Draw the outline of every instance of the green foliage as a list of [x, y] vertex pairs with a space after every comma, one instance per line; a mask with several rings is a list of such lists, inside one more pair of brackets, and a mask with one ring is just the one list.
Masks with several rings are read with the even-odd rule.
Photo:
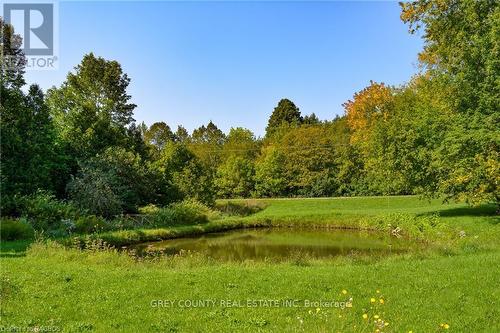
[[226, 158], [228, 158], [231, 156], [236, 156], [248, 159], [255, 159], [258, 153], [259, 149], [259, 143], [256, 139], [254, 134], [250, 130], [240, 127], [231, 128], [228, 135], [223, 147], [223, 152]]
[[208, 126], [203, 125], [199, 128], [195, 129], [189, 139], [188, 149], [195, 155], [201, 164], [207, 177], [213, 179], [217, 169], [223, 159], [223, 147], [226, 140], [226, 135], [211, 121], [206, 125]]
[[229, 200], [225, 201], [217, 201], [215, 208], [219, 211], [226, 215], [233, 216], [248, 216], [256, 213], [266, 208], [268, 204], [262, 201], [256, 200], [250, 200], [238, 201]]
[[51, 193], [40, 191], [32, 195], [18, 198], [19, 208], [23, 217], [26, 217], [36, 230], [53, 230], [61, 228], [65, 220], [74, 219], [83, 213], [72, 204], [64, 201], [58, 200]]
[[200, 161], [200, 159], [183, 144], [171, 143], [163, 150], [159, 159], [155, 161], [153, 166], [156, 171], [163, 175], [164, 179], [171, 179], [173, 187], [170, 195], [177, 200], [187, 198], [195, 200], [210, 205], [214, 204], [215, 196], [212, 175], [207, 169], [208, 167]]
[[106, 220], [100, 217], [93, 215], [86, 215], [80, 217], [75, 220], [75, 227], [74, 231], [78, 233], [83, 233], [87, 234], [96, 232], [100, 232], [104, 231], [109, 230], [109, 225]]
[[88, 158], [102, 152], [107, 148], [113, 146], [127, 147], [129, 143], [126, 126], [133, 124], [132, 116], [135, 105], [128, 102], [131, 97], [126, 91], [130, 80], [126, 74], [122, 72], [119, 62], [106, 60], [91, 53], [84, 56], [83, 60], [75, 69], [75, 73], [69, 73], [66, 80], [60, 88], [49, 89], [47, 100], [57, 126], [59, 135], [63, 143], [68, 146], [75, 158]]
[[47, 106], [44, 101], [43, 93], [37, 85], [30, 86], [27, 95], [17, 88], [6, 89], [3, 84], [0, 88], [0, 113], [1, 121], [0, 130], [2, 134], [1, 146], [2, 156], [2, 161], [0, 165], [1, 177], [1, 194], [8, 199], [2, 201], [2, 210], [4, 215], [13, 209], [10, 198], [17, 194], [26, 195], [33, 193], [38, 189], [53, 190], [54, 171], [56, 162], [55, 153], [55, 134]]
[[8, 241], [26, 239], [32, 239], [34, 236], [34, 230], [32, 226], [24, 219], [2, 218], [0, 220], [0, 241]]
[[475, 204], [484, 201], [499, 202], [500, 194], [497, 175], [499, 166], [498, 156], [500, 143], [499, 124], [500, 86], [497, 81], [500, 74], [500, 7], [498, 1], [459, 1], [455, 0], [435, 1], [418, 0], [402, 4], [402, 20], [408, 24], [412, 33], [419, 29], [424, 29], [424, 48], [420, 55], [420, 61], [427, 70], [426, 74], [446, 87], [442, 93], [453, 113], [453, 118], [449, 120], [450, 127], [436, 153], [436, 163], [439, 171], [437, 188], [427, 187], [428, 192], [444, 195], [451, 199], [465, 200]]
[[250, 160], [235, 156], [230, 156], [218, 169], [214, 184], [217, 189], [217, 193], [219, 197], [249, 197], [253, 190], [254, 182], [254, 173], [255, 173], [253, 164]]
[[298, 107], [294, 103], [288, 99], [281, 99], [271, 115], [269, 119], [268, 124], [266, 128], [266, 137], [271, 137], [276, 129], [283, 125], [297, 125], [302, 123], [303, 119], [300, 112]]
[[79, 175], [68, 184], [68, 191], [73, 201], [93, 214], [109, 217], [125, 212], [136, 212], [139, 206], [149, 203], [167, 204], [172, 201], [169, 191], [171, 187], [169, 182], [163, 175], [148, 164], [144, 164], [139, 156], [122, 148], [110, 148], [83, 164]]
[[[420, 194], [471, 203], [500, 202], [499, 156], [500, 136], [498, 106], [500, 102], [500, 49], [499, 44], [500, 8], [497, 2], [488, 0], [472, 1], [445, 0], [439, 1], [416, 0], [402, 4], [401, 20], [410, 25], [410, 33], [423, 28], [424, 48], [420, 55], [422, 71], [407, 84], [394, 87], [372, 82], [344, 104], [346, 116], [322, 121], [313, 113], [303, 118], [298, 107], [288, 99], [281, 99], [269, 118], [265, 139], [256, 138], [250, 130], [241, 127], [231, 128], [227, 136], [212, 121], [194, 130], [191, 135], [180, 125], [175, 132], [163, 121], [149, 126], [134, 123], [133, 114], [135, 107], [127, 91], [130, 80], [118, 63], [88, 53], [60, 87], [48, 90], [47, 99], [37, 85], [22, 90], [26, 60], [21, 48], [21, 36], [15, 35], [12, 27], [0, 20], [2, 47], [1, 65], [13, 60], [14, 66], [1, 66], [2, 81], [0, 95], [2, 161], [0, 165], [2, 214], [23, 215], [35, 220], [35, 228], [68, 232], [78, 209], [107, 218], [123, 213], [134, 213], [144, 205], [166, 206], [179, 200], [192, 199], [213, 207], [216, 197], [268, 197], [381, 195]], [[77, 209], [55, 198], [73, 198]], [[68, 220], [68, 226], [61, 225], [61, 220]]]
[[144, 206], [139, 208], [138, 211], [141, 214], [153, 214], [159, 211], [160, 208], [155, 205], [151, 204]]
[[[13, 25], [7, 24], [0, 16], [0, 44], [2, 48], [2, 51], [0, 55], [0, 68], [1, 84], [2, 88], [6, 88], [7, 90], [20, 88], [25, 84], [24, 75], [27, 61], [22, 49], [22, 39], [20, 35], [15, 33]], [[2, 95], [0, 94], [0, 99]]]
[[419, 216], [414, 214], [402, 213], [393, 213], [391, 214], [379, 215], [367, 217], [360, 222], [360, 226], [369, 229], [373, 229], [389, 233], [395, 237], [402, 237], [419, 239], [429, 241], [439, 236], [442, 239], [450, 234], [449, 226], [448, 226], [441, 221], [438, 215], [434, 214], [430, 215], [423, 215]]
[[152, 214], [153, 221], [151, 225], [158, 227], [168, 226], [191, 225], [203, 224], [208, 222], [210, 217], [213, 217], [216, 213], [206, 206], [196, 201], [189, 200], [171, 204], [165, 208], [160, 209]]
[[111, 217], [121, 213], [123, 204], [117, 193], [118, 189], [114, 189], [113, 184], [117, 182], [113, 174], [107, 173], [103, 173], [102, 171], [91, 166], [83, 166], [78, 176], [72, 179], [68, 185], [68, 192], [70, 197], [78, 208], [88, 210], [90, 213], [102, 216]]
[[144, 141], [149, 144], [153, 146], [158, 150], [161, 151], [165, 146], [168, 142], [174, 141], [175, 137], [170, 128], [165, 122], [156, 122], [149, 127], [144, 134]]
[[284, 177], [285, 169], [284, 162], [285, 164], [285, 155], [279, 150], [271, 146], [263, 149], [263, 155], [257, 160], [255, 168], [256, 169], [255, 180], [255, 196], [260, 197], [267, 197], [282, 196], [286, 194], [287, 182], [286, 178]]

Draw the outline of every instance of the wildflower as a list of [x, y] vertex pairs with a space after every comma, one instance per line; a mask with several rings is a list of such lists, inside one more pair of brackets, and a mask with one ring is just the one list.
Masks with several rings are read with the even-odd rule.
[[345, 290], [342, 290], [342, 294], [345, 294], [343, 295], [347, 294], [347, 290], [343, 289]]
[[376, 290], [377, 295], [379, 292], [380, 294], [380, 290]]
[[384, 299], [380, 298], [382, 299], [379, 299], [380, 304], [384, 304]]
[[370, 301], [371, 303], [375, 303], [376, 301], [376, 299], [375, 298], [371, 298]]
[[449, 324], [444, 324], [444, 326], [442, 326], [446, 329], [449, 329], [450, 325], [449, 327]]
[[388, 326], [389, 324], [390, 323], [386, 322], [385, 321], [384, 326]]
[[413, 331], [411, 330], [409, 331], [407, 332], [409, 333], [413, 333]]
[[379, 318], [379, 315], [374, 315], [374, 318], [377, 319]]
[[362, 315], [363, 319], [367, 319], [368, 317], [368, 315], [366, 313]]

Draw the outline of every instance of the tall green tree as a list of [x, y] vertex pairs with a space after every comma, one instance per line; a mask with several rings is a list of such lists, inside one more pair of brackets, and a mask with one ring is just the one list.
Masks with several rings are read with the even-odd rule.
[[248, 197], [252, 194], [254, 187], [254, 166], [252, 161], [248, 159], [236, 155], [232, 155], [218, 168], [214, 184], [217, 189], [217, 194], [219, 197], [228, 198], [236, 197], [243, 198]]
[[255, 169], [255, 195], [258, 197], [269, 197], [286, 196], [287, 194], [288, 181], [285, 174], [285, 154], [274, 146], [267, 146], [262, 148], [262, 152], [256, 162]]
[[214, 176], [218, 167], [222, 162], [222, 151], [226, 136], [211, 120], [206, 126], [204, 125], [194, 130], [190, 138], [188, 147], [200, 160], [205, 166], [213, 179]]
[[411, 33], [423, 28], [424, 48], [420, 55], [420, 60], [428, 75], [434, 80], [440, 81], [448, 88], [444, 91], [452, 112], [456, 113], [450, 128], [437, 151], [440, 163], [439, 185], [436, 192], [450, 198], [476, 203], [487, 201], [500, 202], [500, 184], [497, 170], [500, 168], [499, 156], [500, 136], [500, 114], [498, 110], [500, 103], [500, 5], [498, 1], [490, 0], [467, 1], [459, 0], [419, 0], [400, 4], [402, 8], [401, 19], [408, 24]]
[[155, 147], [159, 151], [165, 147], [168, 142], [174, 141], [175, 137], [174, 134], [168, 125], [164, 122], [155, 122], [147, 129], [144, 135], [144, 140], [149, 144]]
[[0, 100], [1, 164], [0, 162], [1, 192], [2, 198], [1, 202], [3, 215], [9, 213], [14, 207], [13, 199], [16, 194], [27, 195], [33, 193], [38, 189], [53, 190], [53, 171], [55, 160], [55, 149], [54, 144], [55, 134], [53, 125], [43, 93], [37, 85], [31, 85], [25, 94], [21, 89], [25, 83], [23, 76], [26, 62], [21, 47], [22, 40], [20, 36], [15, 34], [13, 27], [3, 22], [0, 17], [0, 37], [1, 43], [0, 65], [1, 69]]
[[135, 104], [129, 102], [131, 97], [126, 91], [130, 81], [118, 62], [106, 60], [91, 53], [85, 55], [81, 63], [75, 67], [75, 71], [68, 74], [66, 80], [60, 88], [54, 88], [48, 91], [48, 103], [57, 125], [59, 135], [62, 141], [69, 146], [73, 155], [77, 158], [89, 158], [112, 146], [125, 147], [131, 142], [127, 139], [127, 126], [131, 125], [134, 121], [132, 117]]
[[190, 139], [190, 136], [188, 132], [183, 126], [179, 125], [177, 128], [176, 132], [174, 134], [174, 139], [175, 141], [180, 143], [187, 144]]
[[0, 64], [1, 86], [5, 89], [21, 88], [25, 84], [24, 75], [27, 61], [24, 53], [21, 48], [22, 44], [22, 39], [20, 35], [15, 33], [14, 27], [12, 25], [8, 24], [0, 16], [0, 35], [1, 47]]
[[228, 134], [223, 146], [223, 150], [224, 158], [228, 158], [231, 156], [238, 156], [247, 159], [254, 159], [258, 153], [259, 147], [259, 143], [255, 137], [255, 136], [250, 130], [240, 127], [231, 128]]
[[171, 197], [175, 197], [178, 200], [186, 198], [193, 199], [209, 205], [213, 204], [215, 200], [215, 190], [213, 182], [213, 174], [207, 170], [207, 166], [190, 150], [184, 144], [174, 143], [169, 143], [161, 152], [160, 158], [152, 164], [154, 168], [164, 175], [165, 179], [171, 179], [173, 188]]
[[303, 119], [300, 112], [298, 107], [289, 99], [281, 99], [278, 104], [275, 108], [269, 119], [268, 124], [266, 128], [266, 137], [270, 137], [280, 126], [287, 125], [298, 125], [302, 123]]

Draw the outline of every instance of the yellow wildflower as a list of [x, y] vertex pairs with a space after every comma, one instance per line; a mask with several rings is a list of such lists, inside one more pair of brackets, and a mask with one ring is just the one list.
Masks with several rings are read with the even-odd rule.
[[380, 293], [380, 290], [376, 290], [376, 293]]
[[379, 318], [379, 315], [374, 315], [374, 318], [377, 319]]
[[449, 329], [450, 325], [449, 327], [449, 324], [444, 324], [444, 326], [442, 326], [446, 329]]
[[384, 325], [387, 326], [390, 324], [387, 322], [385, 322]]
[[345, 294], [343, 295], [347, 294], [347, 290], [343, 289], [345, 290], [342, 290], [342, 294]]
[[380, 304], [384, 304], [384, 299], [380, 298], [382, 299], [379, 299]]
[[368, 315], [366, 313], [362, 315], [363, 319], [367, 319], [368, 317]]
[[371, 303], [375, 303], [376, 301], [376, 299], [375, 298], [371, 298], [370, 301]]

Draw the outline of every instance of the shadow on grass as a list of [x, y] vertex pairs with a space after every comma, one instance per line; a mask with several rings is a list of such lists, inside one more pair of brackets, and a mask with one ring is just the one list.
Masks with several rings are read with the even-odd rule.
[[26, 249], [33, 243], [33, 240], [19, 240], [15, 241], [1, 241], [0, 244], [0, 258], [10, 258], [21, 257], [25, 256]]
[[[420, 215], [425, 215], [438, 214], [442, 217], [464, 217], [468, 216], [472, 217], [477, 216], [492, 216], [490, 217], [498, 216], [497, 211], [497, 206], [493, 204], [485, 204], [487, 205], [482, 205], [475, 207], [469, 206], [471, 207], [445, 208], [434, 211], [424, 213]], [[496, 219], [491, 219], [490, 223], [494, 224], [498, 224], [500, 222], [500, 218]]]

